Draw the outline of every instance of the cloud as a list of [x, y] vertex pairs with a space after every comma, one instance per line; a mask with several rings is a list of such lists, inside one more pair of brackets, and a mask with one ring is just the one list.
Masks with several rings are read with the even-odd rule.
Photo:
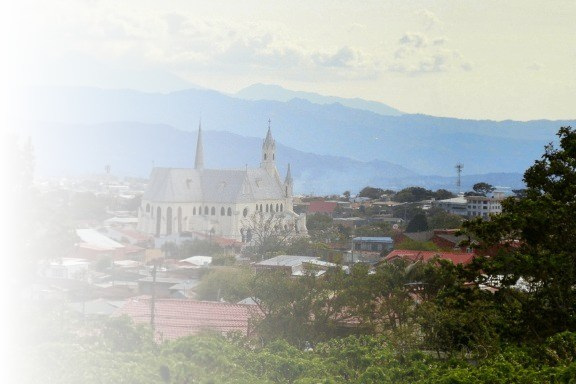
[[461, 54], [457, 51], [448, 47], [448, 40], [443, 37], [429, 37], [422, 33], [415, 33], [411, 32], [405, 34], [398, 39], [398, 44], [392, 59], [387, 62], [386, 69], [391, 72], [405, 73], [410, 75], [421, 74], [444, 72], [457, 69], [468, 71], [472, 70], [472, 65], [463, 58]]
[[422, 10], [417, 11], [417, 15], [421, 18], [423, 26], [426, 31], [430, 31], [432, 29], [437, 27], [441, 27], [443, 25], [439, 18], [432, 12], [424, 9]]
[[537, 72], [543, 69], [544, 68], [543, 64], [536, 62], [534, 62], [527, 67], [529, 70]]

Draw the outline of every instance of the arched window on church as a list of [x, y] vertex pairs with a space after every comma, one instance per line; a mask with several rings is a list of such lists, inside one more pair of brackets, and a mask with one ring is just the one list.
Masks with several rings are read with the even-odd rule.
[[279, 210], [279, 206], [277, 202], [276, 207], [276, 212], [280, 211]]
[[268, 154], [264, 153], [264, 160], [267, 160], [267, 155]]
[[221, 207], [220, 214], [222, 216], [226, 215], [225, 214], [225, 208], [223, 207]]
[[266, 204], [266, 211], [268, 214], [269, 210], [269, 206], [270, 205]]
[[209, 207], [205, 206], [204, 211], [204, 215], [208, 215], [209, 213]]
[[158, 236], [160, 235], [161, 225], [161, 207], [157, 207], [156, 216], [156, 236]]
[[264, 205], [260, 204], [260, 209], [261, 213], [263, 210], [263, 206]]
[[280, 207], [280, 212], [283, 212], [283, 205], [281, 202]]
[[150, 211], [150, 204], [147, 204], [146, 207], [146, 213], [149, 213]]
[[166, 213], [166, 234], [168, 235], [172, 234], [172, 208], [170, 207], [168, 207]]
[[181, 233], [182, 231], [182, 208], [180, 207], [178, 207], [177, 216], [177, 229], [178, 233]]
[[243, 217], [247, 217], [248, 213], [248, 208], [244, 208], [243, 213]]
[[211, 210], [211, 212], [210, 212], [213, 217], [216, 213], [215, 208], [216, 207], [212, 207]]
[[192, 214], [195, 215], [196, 215], [196, 207], [193, 207], [193, 209]]
[[232, 210], [230, 206], [227, 210], [227, 216], [232, 216]]
[[152, 205], [151, 208], [151, 217], [154, 218], [154, 209]]

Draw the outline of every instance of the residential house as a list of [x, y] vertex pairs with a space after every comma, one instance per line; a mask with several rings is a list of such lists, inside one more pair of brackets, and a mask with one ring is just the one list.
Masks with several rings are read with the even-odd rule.
[[[137, 324], [153, 324], [155, 340], [159, 342], [181, 338], [208, 330], [223, 334], [238, 333], [247, 336], [252, 333], [251, 324], [251, 319], [260, 314], [257, 306], [253, 305], [216, 302], [197, 301], [186, 299], [155, 299], [152, 306], [152, 298], [147, 296], [140, 296], [129, 300], [115, 312], [115, 316], [127, 315]], [[152, 307], [154, 307], [154, 315], [152, 319]]]

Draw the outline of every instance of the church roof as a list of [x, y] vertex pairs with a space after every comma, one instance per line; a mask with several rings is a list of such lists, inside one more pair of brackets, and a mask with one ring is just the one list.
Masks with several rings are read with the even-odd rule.
[[269, 174], [266, 169], [260, 168], [239, 170], [189, 169], [171, 168], [155, 168], [152, 173], [149, 186], [142, 199], [157, 202], [197, 202], [232, 203], [251, 202], [255, 200], [276, 199], [283, 198], [282, 186], [275, 176]]

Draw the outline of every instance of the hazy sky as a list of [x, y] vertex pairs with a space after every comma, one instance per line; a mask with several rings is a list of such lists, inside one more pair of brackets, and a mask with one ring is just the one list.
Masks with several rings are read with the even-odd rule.
[[474, 1], [385, 1], [299, 0], [283, 1], [101, 0], [19, 0], [2, 6], [3, 63], [1, 80], [5, 84], [86, 85], [110, 88], [131, 88], [149, 91], [172, 91], [195, 85], [233, 93], [255, 82], [277, 84], [292, 89], [346, 97], [357, 97], [379, 101], [406, 112], [479, 119], [567, 119], [576, 117], [576, 0], [539, 1], [520, 0]]

